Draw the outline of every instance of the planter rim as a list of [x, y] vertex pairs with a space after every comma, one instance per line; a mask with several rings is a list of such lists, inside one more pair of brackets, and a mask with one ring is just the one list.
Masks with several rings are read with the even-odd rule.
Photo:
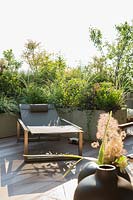
[[107, 164], [101, 164], [103, 165], [99, 165], [98, 168], [99, 170], [104, 171], [111, 171], [116, 169], [117, 168], [113, 165]]

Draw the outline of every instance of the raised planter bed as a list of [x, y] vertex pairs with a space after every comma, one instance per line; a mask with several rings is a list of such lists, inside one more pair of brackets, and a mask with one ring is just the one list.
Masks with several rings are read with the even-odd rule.
[[[106, 111], [96, 110], [80, 110], [76, 109], [72, 110], [70, 109], [66, 109], [62, 108], [64, 109], [58, 109], [58, 111], [61, 117], [66, 119], [74, 123], [83, 128], [84, 134], [84, 139], [87, 140], [96, 140], [97, 124], [100, 113], [102, 113]], [[0, 138], [2, 138], [16, 135], [16, 125], [18, 116], [17, 115], [13, 115], [6, 113], [2, 113], [4, 114], [0, 114]], [[122, 124], [127, 122], [127, 113], [126, 109], [124, 110], [119, 110], [112, 114], [118, 120], [119, 124]]]
[[[66, 109], [62, 108], [64, 109], [58, 109], [58, 111], [61, 117], [66, 119], [74, 123], [83, 128], [84, 134], [84, 139], [86, 140], [90, 140], [92, 141], [96, 139], [97, 125], [97, 124], [100, 114], [105, 112], [106, 111], [98, 110], [80, 110], [76, 109], [72, 110], [70, 109]], [[114, 118], [116, 118], [118, 120], [119, 124], [126, 123], [127, 119], [127, 110], [125, 109], [123, 110], [117, 110], [117, 111], [113, 113]]]
[[7, 113], [4, 113], [0, 114], [0, 138], [8, 137], [11, 136], [16, 135], [16, 125], [18, 116], [9, 114]]

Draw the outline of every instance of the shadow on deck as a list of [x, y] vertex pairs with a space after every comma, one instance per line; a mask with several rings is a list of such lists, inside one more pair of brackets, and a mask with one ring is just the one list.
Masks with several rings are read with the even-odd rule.
[[[57, 199], [62, 200], [71, 200], [75, 188], [77, 183], [77, 179], [79, 171], [83, 165], [87, 161], [83, 160], [78, 163], [72, 171], [64, 178], [63, 176], [66, 170], [68, 170], [72, 164], [77, 161], [62, 161], [42, 162], [24, 163], [23, 158], [23, 142], [16, 143], [16, 137], [12, 137], [8, 138], [0, 139], [0, 155], [1, 175], [0, 180], [1, 178], [0, 196], [6, 195], [4, 200], [8, 199], [15, 200], [19, 199], [19, 200], [23, 199], [28, 200], [36, 199], [43, 200]], [[49, 152], [77, 154], [77, 145], [71, 144], [68, 143], [67, 139], [62, 139], [58, 141], [54, 141], [32, 142], [30, 143], [29, 148], [32, 153], [38, 151], [42, 153], [50, 153]], [[88, 142], [84, 142], [83, 156], [96, 157], [98, 150], [93, 149]], [[132, 136], [128, 136], [125, 141], [125, 147], [128, 153], [133, 153], [133, 143]], [[71, 197], [66, 195], [67, 191], [71, 194]], [[73, 180], [73, 186], [71, 181], [71, 180]]]

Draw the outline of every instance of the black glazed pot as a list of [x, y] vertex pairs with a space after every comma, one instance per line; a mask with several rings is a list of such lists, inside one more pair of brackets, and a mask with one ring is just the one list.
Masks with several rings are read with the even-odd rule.
[[[84, 178], [95, 173], [97, 168], [99, 165], [97, 164], [93, 161], [88, 161], [90, 162], [87, 162], [81, 170], [78, 176], [78, 183]], [[116, 169], [117, 175], [122, 177], [123, 178], [124, 178], [131, 183], [131, 180], [129, 175], [126, 170], [126, 168], [124, 172], [121, 172], [119, 168], [120, 167], [116, 167]]]
[[87, 162], [84, 166], [80, 172], [78, 176], [78, 183], [84, 178], [95, 173], [98, 166], [99, 165], [92, 161], [89, 162]]
[[121, 177], [117, 175], [116, 169], [114, 166], [110, 165], [101, 165], [96, 169], [96, 173], [87, 177], [82, 179], [79, 183], [75, 191], [74, 198], [74, 200], [132, 200], [133, 198], [133, 192], [132, 185], [128, 181]]

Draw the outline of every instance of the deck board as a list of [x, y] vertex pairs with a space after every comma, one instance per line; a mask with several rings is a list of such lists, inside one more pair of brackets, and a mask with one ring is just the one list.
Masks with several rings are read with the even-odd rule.
[[[30, 163], [23, 163], [23, 142], [17, 143], [16, 141], [16, 137], [6, 138], [0, 139], [0, 200], [50, 200], [54, 199], [63, 200], [73, 200], [73, 194], [77, 184], [77, 179], [79, 171], [81, 167], [85, 161], [81, 161], [76, 167], [76, 168], [69, 173], [64, 179], [63, 176], [65, 172], [71, 165], [74, 161], [61, 161]], [[30, 148], [30, 152], [40, 151], [44, 153], [48, 152], [65, 153], [77, 154], [77, 145], [69, 144], [66, 138], [65, 140], [55, 141], [31, 142], [29, 146]], [[84, 143], [83, 154], [84, 156], [88, 156], [97, 157], [97, 150], [91, 148], [88, 142]], [[125, 142], [125, 147], [129, 153], [133, 153], [133, 140], [129, 137]], [[133, 167], [131, 164], [130, 169], [131, 173], [131, 167], [133, 171]]]

